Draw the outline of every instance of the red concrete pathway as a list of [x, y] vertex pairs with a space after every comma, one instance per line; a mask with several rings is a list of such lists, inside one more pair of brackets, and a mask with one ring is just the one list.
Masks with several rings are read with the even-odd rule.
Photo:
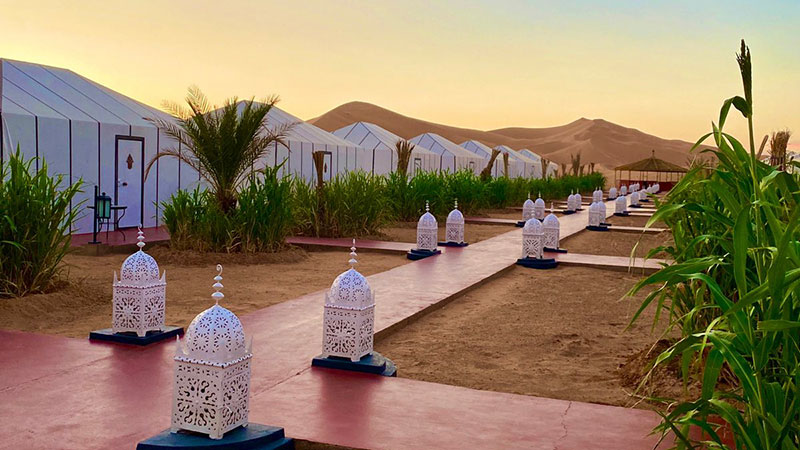
[[[612, 448], [644, 448], [656, 441], [647, 435], [658, 417], [649, 412], [486, 392], [403, 379], [358, 377], [308, 369], [310, 359], [320, 351], [323, 294], [321, 290], [241, 317], [247, 333], [254, 338], [251, 421], [286, 427], [288, 436], [370, 448], [551, 448], [571, 449], [596, 448], [604, 438]], [[132, 448], [135, 443], [168, 427], [170, 421], [174, 346], [165, 344], [142, 348], [95, 344], [80, 340], [0, 330], [0, 406], [0, 448], [92, 448], [101, 449]], [[520, 249], [520, 228], [464, 248], [453, 248], [442, 254], [408, 264], [368, 277], [376, 295], [376, 332], [385, 333], [511, 267]], [[586, 211], [562, 219], [563, 237], [584, 229]], [[235, 303], [237, 298], [231, 295], [222, 302]], [[556, 445], [558, 435], [567, 437]]]

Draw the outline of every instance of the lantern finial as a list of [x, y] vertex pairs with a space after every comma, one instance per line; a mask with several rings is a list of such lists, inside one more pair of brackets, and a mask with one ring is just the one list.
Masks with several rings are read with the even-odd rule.
[[426, 212], [429, 212], [429, 202], [430, 201], [426, 200], [426, 206], [425, 208]]
[[528, 191], [527, 198], [530, 199], [531, 199], [530, 191], [529, 193]]
[[458, 209], [458, 203], [457, 198], [455, 198], [454, 203], [454, 209]]
[[218, 273], [214, 278], [215, 282], [212, 286], [216, 291], [212, 294], [212, 298], [214, 298], [216, 304], [218, 305], [220, 299], [224, 298], [224, 294], [220, 291], [224, 287], [221, 283], [222, 278], [221, 274], [223, 270], [222, 264], [217, 264], [216, 268]]
[[142, 230], [141, 224], [139, 225], [138, 226], [138, 235], [137, 239], [138, 241], [136, 245], [140, 248], [140, 252], [145, 245], [144, 240], [144, 234]]
[[354, 268], [358, 261], [356, 259], [357, 256], [355, 244], [355, 239], [353, 239], [352, 242], [352, 247], [349, 249], [351, 250], [350, 255], [350, 260], [347, 262], [350, 264], [351, 268]]

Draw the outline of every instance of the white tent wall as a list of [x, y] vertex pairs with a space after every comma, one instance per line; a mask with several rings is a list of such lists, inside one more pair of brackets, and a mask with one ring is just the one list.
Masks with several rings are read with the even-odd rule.
[[[503, 154], [509, 154], [509, 177], [528, 177], [533, 164], [529, 164], [517, 154], [514, 150], [507, 146], [503, 145], [500, 145], [493, 148], [499, 150]], [[497, 159], [501, 159], [501, 164], [505, 165], [501, 154]]]
[[[470, 140], [471, 141], [466, 141], [460, 144], [460, 146], [483, 158], [487, 161], [486, 165], [491, 157], [493, 149], [478, 141]], [[498, 155], [494, 162], [491, 174], [494, 177], [504, 176], [504, 168], [501, 155]]]
[[542, 178], [542, 168], [541, 164], [542, 160], [541, 156], [535, 153], [528, 149], [521, 149], [517, 152], [530, 160], [534, 162], [535, 166], [534, 165], [533, 176], [536, 178]]

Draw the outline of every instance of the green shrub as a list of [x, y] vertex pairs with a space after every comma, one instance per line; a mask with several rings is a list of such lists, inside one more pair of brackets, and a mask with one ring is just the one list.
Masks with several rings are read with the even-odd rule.
[[485, 185], [475, 173], [466, 169], [455, 173], [445, 175], [447, 190], [446, 196], [443, 201], [446, 212], [442, 213], [446, 216], [452, 208], [454, 200], [457, 199], [459, 208], [463, 214], [468, 215], [473, 214], [479, 210], [483, 205], [485, 201]]
[[294, 203], [297, 213], [297, 230], [306, 235], [326, 237], [357, 236], [376, 233], [388, 220], [391, 214], [387, 207], [386, 178], [359, 171], [339, 175], [324, 185], [320, 193], [313, 184], [302, 181], [297, 181], [294, 192]]
[[21, 296], [44, 291], [51, 287], [61, 271], [60, 263], [69, 250], [70, 242], [70, 230], [81, 204], [69, 206], [82, 184], [80, 180], [70, 186], [62, 186], [64, 178], [60, 175], [54, 177], [48, 176], [46, 163], [42, 161], [42, 168], [32, 175], [31, 168], [34, 159], [25, 162], [18, 148], [2, 166], [0, 173], [0, 256], [0, 296]]
[[266, 168], [262, 177], [251, 177], [250, 181], [238, 194], [238, 201], [234, 209], [227, 214], [222, 211], [215, 195], [208, 191], [197, 188], [191, 192], [179, 191], [172, 195], [169, 201], [162, 203], [164, 223], [170, 234], [172, 247], [179, 250], [192, 249], [199, 251], [228, 252], [254, 252], [279, 250], [285, 243], [285, 239], [293, 227], [292, 200], [292, 182], [289, 177], [279, 178], [276, 169]]

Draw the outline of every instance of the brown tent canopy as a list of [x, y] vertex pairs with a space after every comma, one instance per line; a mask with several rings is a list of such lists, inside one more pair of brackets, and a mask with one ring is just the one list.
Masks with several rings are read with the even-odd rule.
[[[666, 190], [672, 187], [682, 176], [682, 174], [687, 172], [687, 169], [672, 163], [656, 158], [653, 150], [651, 156], [642, 160], [619, 166], [615, 168], [615, 185], [626, 185], [637, 182], [645, 186], [651, 184], [658, 183], [663, 184], [662, 190]], [[623, 178], [625, 172], [627, 172], [627, 178]], [[619, 176], [616, 175], [619, 170]]]

